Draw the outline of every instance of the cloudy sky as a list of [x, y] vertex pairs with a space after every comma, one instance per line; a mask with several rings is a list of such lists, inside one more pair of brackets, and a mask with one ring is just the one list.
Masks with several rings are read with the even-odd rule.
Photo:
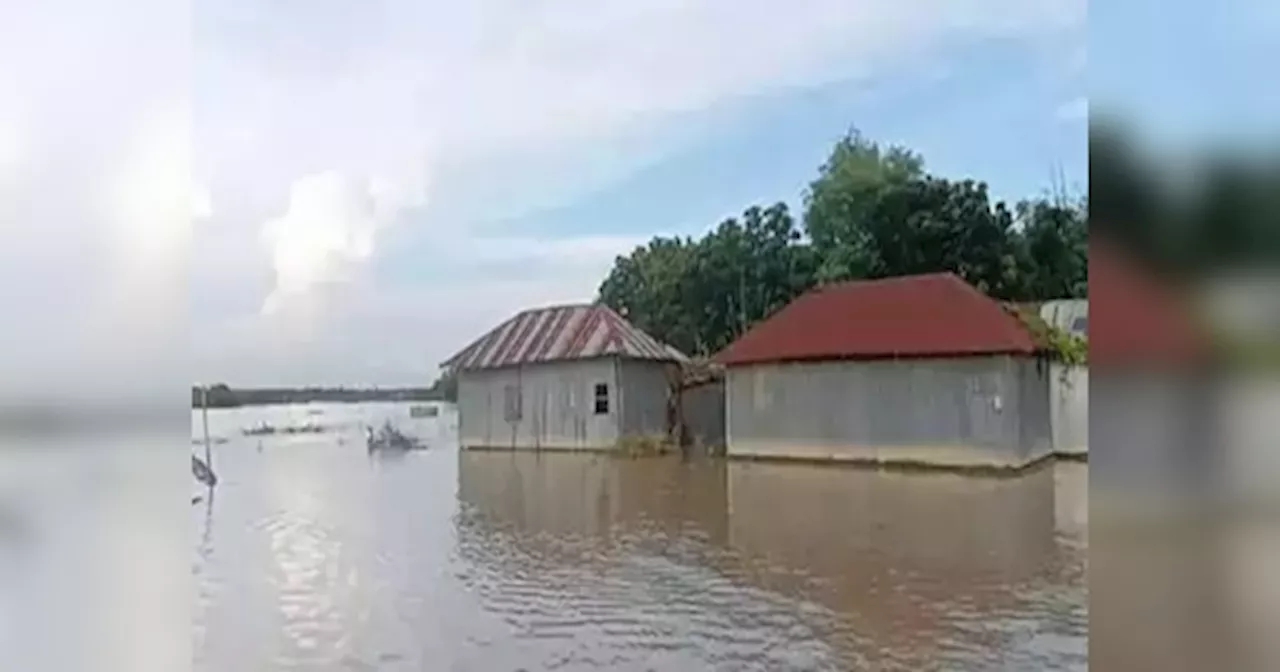
[[1074, 188], [1086, 188], [1086, 54], [1090, 52], [1084, 0], [792, 0], [788, 2], [582, 0], [218, 0], [181, 8], [156, 0], [137, 0], [121, 5], [60, 0], [5, 10], [0, 49], [0, 307], [22, 328], [1, 336], [0, 361], [10, 381], [49, 376], [50, 370], [141, 379], [153, 375], [241, 384], [427, 384], [436, 376], [438, 362], [521, 307], [590, 299], [614, 257], [655, 234], [698, 233], [752, 203], [784, 199], [796, 205], [832, 141], [853, 124], [875, 139], [910, 144], [940, 173], [982, 177], [1004, 198], [1038, 195], [1061, 170]]
[[434, 3], [414, 1], [275, 3], [237, 0], [197, 7], [193, 97], [195, 163], [203, 216], [194, 230], [191, 315], [196, 376], [239, 383], [430, 382], [438, 362], [508, 314], [526, 306], [590, 299], [614, 256], [657, 233], [698, 232], [755, 201], [797, 198], [832, 140], [853, 123], [877, 138], [906, 142], [926, 152], [936, 169], [988, 176], [1003, 194], [1033, 194], [1047, 186], [1056, 164], [1083, 175], [1083, 3], [1074, 1], [946, 0], [903, 3], [814, 0], [785, 3], [651, 1]]

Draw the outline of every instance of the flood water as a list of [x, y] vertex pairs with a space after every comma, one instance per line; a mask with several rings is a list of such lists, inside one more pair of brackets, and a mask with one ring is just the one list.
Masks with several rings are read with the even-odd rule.
[[[370, 405], [303, 409], [252, 409], [212, 414], [214, 433], [232, 440], [213, 449], [221, 482], [212, 501], [192, 505], [196, 540], [193, 651], [197, 670], [921, 670], [1083, 670], [1087, 668], [1085, 465], [1063, 463], [1014, 480], [887, 474], [836, 468], [554, 454], [457, 452], [453, 417], [411, 421], [405, 406]], [[386, 415], [433, 443], [431, 451], [396, 456], [368, 456], [358, 425]], [[250, 438], [237, 430], [264, 420], [287, 425], [283, 417], [347, 426], [341, 435]]]

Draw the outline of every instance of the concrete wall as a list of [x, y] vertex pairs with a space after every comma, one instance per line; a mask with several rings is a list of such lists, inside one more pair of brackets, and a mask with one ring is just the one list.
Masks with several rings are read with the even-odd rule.
[[1045, 302], [1040, 308], [1040, 317], [1047, 323], [1057, 328], [1087, 338], [1088, 307], [1089, 307], [1087, 299], [1064, 299]]
[[[664, 363], [621, 361], [615, 358], [601, 358], [462, 372], [458, 380], [459, 439], [462, 447], [556, 449], [590, 449], [613, 448], [620, 435], [664, 433], [667, 386]], [[609, 413], [594, 413], [594, 389], [597, 384], [607, 384], [609, 391]], [[508, 417], [508, 387], [519, 391], [519, 418], [514, 420]]]
[[622, 394], [621, 405], [621, 434], [625, 436], [665, 436], [667, 428], [667, 406], [670, 390], [667, 365], [648, 361], [622, 360], [619, 366], [620, 377], [619, 388]]
[[1051, 423], [1054, 453], [1070, 455], [1088, 454], [1088, 411], [1089, 385], [1088, 368], [1083, 366], [1069, 366], [1055, 362], [1050, 369], [1049, 385], [1051, 403]]
[[1019, 466], [1051, 452], [1048, 366], [1036, 360], [1002, 356], [979, 358], [778, 364], [735, 367], [727, 371], [727, 443], [729, 455], [890, 462], [912, 462], [946, 466]]

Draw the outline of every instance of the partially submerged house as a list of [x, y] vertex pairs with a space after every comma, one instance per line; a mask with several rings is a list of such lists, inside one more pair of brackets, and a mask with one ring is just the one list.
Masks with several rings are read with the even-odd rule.
[[726, 369], [726, 443], [729, 456], [860, 461], [966, 467], [1021, 467], [1052, 453], [1048, 373], [1045, 352], [1021, 322], [998, 303], [952, 273], [934, 274], [833, 284], [811, 290], [753, 328], [715, 357]]
[[675, 413], [671, 407], [673, 380], [678, 380], [685, 356], [634, 326], [606, 305], [578, 304], [527, 310], [515, 315], [460, 351], [441, 366], [457, 372], [460, 444], [465, 448], [558, 449], [612, 449], [623, 437], [668, 437]]

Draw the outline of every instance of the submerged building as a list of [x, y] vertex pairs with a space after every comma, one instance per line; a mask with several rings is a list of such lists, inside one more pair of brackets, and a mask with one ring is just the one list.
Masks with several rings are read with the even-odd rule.
[[1021, 467], [1052, 453], [1048, 360], [1029, 330], [1000, 304], [952, 273], [837, 283], [812, 290], [757, 325], [715, 357], [726, 370], [726, 443], [729, 456], [790, 458], [963, 467]]
[[457, 407], [462, 448], [556, 449], [605, 449], [614, 447], [623, 437], [667, 437], [674, 416], [669, 405], [673, 381], [677, 381], [686, 356], [635, 327], [606, 305], [582, 304], [526, 310], [506, 320], [442, 364], [458, 376]]

